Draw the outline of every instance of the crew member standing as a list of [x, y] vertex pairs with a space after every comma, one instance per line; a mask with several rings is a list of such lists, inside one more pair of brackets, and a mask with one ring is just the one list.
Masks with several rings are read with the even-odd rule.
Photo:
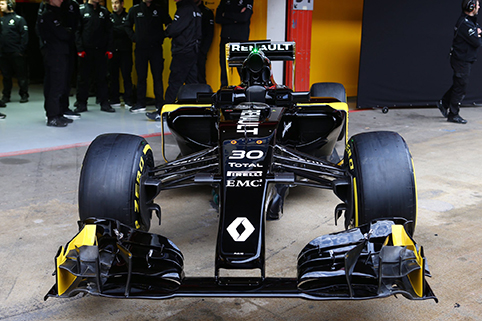
[[250, 21], [253, 11], [253, 0], [221, 0], [221, 1], [216, 11], [216, 23], [223, 25], [221, 30], [220, 53], [221, 81], [221, 86], [223, 87], [228, 85], [226, 66], [226, 51], [225, 47], [228, 42], [240, 42], [249, 40], [250, 25]]
[[69, 108], [69, 97], [71, 88], [70, 84], [76, 67], [77, 61], [77, 52], [76, 48], [75, 35], [80, 21], [80, 17], [79, 4], [74, 0], [63, 0], [61, 5], [62, 13], [64, 19], [63, 23], [72, 30], [72, 32], [69, 41], [69, 53], [68, 78], [69, 85], [65, 86], [65, 91], [61, 98], [61, 106], [63, 111], [63, 115], [67, 118], [72, 119], [78, 119], [82, 116], [78, 113], [76, 113]]
[[64, 118], [61, 103], [61, 98], [68, 86], [70, 44], [70, 40], [73, 30], [65, 24], [66, 20], [61, 9], [62, 0], [51, 0], [46, 3], [45, 8], [40, 14], [37, 20], [37, 29], [45, 51], [44, 61], [45, 65], [44, 90], [45, 106], [47, 117], [47, 126], [58, 127], [65, 127], [69, 123], [69, 119]]
[[112, 58], [112, 23], [110, 19], [110, 12], [104, 7], [99, 4], [99, 0], [90, 0], [86, 3], [80, 5], [80, 22], [76, 34], [76, 44], [79, 61], [77, 92], [77, 99], [78, 105], [75, 112], [78, 113], [87, 111], [87, 104], [89, 93], [89, 77], [92, 70], [94, 71], [97, 90], [97, 99], [100, 103], [102, 111], [109, 112], [115, 112], [108, 102], [107, 67], [107, 59]]
[[[75, 32], [78, 26], [80, 17], [79, 4], [74, 0], [63, 0], [60, 7], [62, 12], [61, 17], [63, 18], [62, 25], [72, 31], [71, 32], [69, 43], [69, 53], [68, 76], [69, 82], [72, 78], [75, 68], [77, 53], [75, 45]], [[73, 122], [73, 119], [79, 119], [81, 115], [72, 111], [69, 107], [70, 86], [65, 86], [65, 91], [62, 95], [61, 100], [61, 106], [64, 118], [68, 118], [69, 123]], [[44, 65], [47, 65], [45, 54], [44, 44], [40, 36], [38, 29], [38, 22], [37, 20], [36, 31], [37, 35], [39, 38], [40, 48], [44, 61]], [[49, 1], [44, 1], [39, 5], [38, 17], [40, 17], [46, 9], [46, 4]]]
[[25, 19], [15, 13], [15, 0], [1, 0], [0, 5], [3, 15], [0, 19], [2, 27], [2, 35], [0, 65], [3, 77], [3, 92], [2, 103], [10, 102], [10, 98], [13, 84], [12, 83], [13, 74], [16, 74], [19, 87], [20, 103], [27, 103], [29, 97], [28, 90], [28, 67], [25, 55], [28, 43], [28, 27]]
[[109, 99], [112, 107], [120, 107], [119, 88], [119, 68], [123, 77], [124, 91], [123, 98], [126, 107], [132, 107], [132, 84], [131, 75], [133, 62], [132, 55], [132, 42], [125, 30], [124, 25], [128, 15], [124, 7], [124, 0], [111, 0], [112, 7], [111, 20], [113, 24], [113, 57], [109, 61], [109, 78], [110, 82], [109, 93]]
[[[173, 22], [166, 28], [165, 32], [166, 36], [172, 38], [171, 50], [172, 54], [172, 59], [170, 67], [169, 83], [166, 91], [165, 104], [170, 104], [175, 102], [180, 87], [184, 84], [198, 83], [197, 78], [197, 61], [201, 36], [201, 13], [197, 6], [193, 0], [175, 0], [177, 8]], [[154, 112], [146, 113], [146, 117], [159, 122], [162, 105]]]
[[197, 0], [195, 1], [199, 8], [201, 12], [202, 16], [202, 36], [198, 56], [197, 69], [198, 67], [198, 82], [202, 84], [206, 84], [206, 65], [207, 55], [209, 51], [213, 38], [214, 32], [214, 15], [212, 10], [208, 8], [204, 5], [202, 0]]
[[134, 113], [143, 112], [146, 110], [146, 97], [147, 83], [148, 63], [150, 63], [154, 84], [154, 91], [156, 104], [156, 108], [160, 108], [163, 104], [163, 82], [162, 75], [164, 66], [163, 51], [162, 47], [165, 36], [163, 27], [173, 22], [166, 9], [150, 0], [144, 0], [139, 4], [135, 5], [129, 10], [128, 17], [125, 23], [125, 28], [127, 33], [133, 42], [136, 43], [135, 50], [135, 66], [138, 78], [137, 85], [137, 103], [129, 110]]
[[481, 36], [482, 32], [481, 28], [477, 22], [477, 17], [480, 6], [478, 0], [463, 0], [462, 5], [462, 13], [457, 22], [455, 28], [455, 32], [452, 45], [450, 61], [453, 72], [453, 83], [449, 90], [444, 95], [438, 106], [444, 117], [447, 117], [447, 121], [456, 123], [465, 124], [468, 122], [459, 115], [460, 105], [466, 94], [470, 74], [473, 63], [477, 60], [477, 49], [482, 45], [482, 40]]

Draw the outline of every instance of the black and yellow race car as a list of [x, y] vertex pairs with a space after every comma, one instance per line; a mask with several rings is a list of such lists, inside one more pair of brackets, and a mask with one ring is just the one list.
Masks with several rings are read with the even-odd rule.
[[[417, 217], [417, 196], [413, 162], [405, 141], [395, 132], [367, 132], [347, 138], [348, 108], [344, 86], [337, 83], [315, 83], [309, 92], [296, 92], [285, 86], [275, 85], [271, 75], [271, 60], [294, 60], [295, 43], [262, 41], [227, 44], [229, 66], [240, 68], [241, 85], [224, 87], [213, 94], [208, 85], [186, 85], [179, 91], [177, 104], [163, 106], [161, 124], [167, 124], [179, 148], [179, 157], [156, 165], [151, 148], [144, 138], [125, 134], [107, 134], [97, 137], [88, 148], [82, 166], [79, 189], [79, 232], [56, 256], [56, 282], [46, 297], [69, 297], [82, 293], [106, 297], [162, 299], [178, 297], [285, 297], [317, 300], [377, 298], [400, 294], [409, 299], [437, 299], [425, 279], [429, 274], [423, 251], [413, 240]], [[183, 251], [167, 238], [148, 232], [153, 214], [161, 218], [161, 208], [154, 201], [161, 191], [198, 185], [211, 185], [219, 213], [219, 224], [212, 277], [185, 276]], [[286, 278], [266, 277], [265, 234], [267, 221], [280, 219], [288, 189], [303, 186], [332, 190], [341, 202], [335, 209], [335, 222], [343, 216], [345, 231], [317, 237], [304, 247], [298, 256], [296, 277]], [[220, 274], [221, 270], [259, 270], [259, 277], [227, 277]], [[334, 145], [338, 142], [345, 145], [344, 155], [339, 156]]]

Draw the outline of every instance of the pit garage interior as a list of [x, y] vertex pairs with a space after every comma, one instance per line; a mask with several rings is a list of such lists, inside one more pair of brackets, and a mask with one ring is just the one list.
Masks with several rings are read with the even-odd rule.
[[[76, 320], [80, 319], [107, 320], [314, 320], [408, 320], [479, 320], [482, 313], [482, 241], [480, 237], [482, 194], [480, 151], [482, 147], [482, 115], [480, 105], [481, 63], [475, 63], [469, 94], [460, 114], [469, 121], [465, 126], [446, 122], [432, 102], [450, 86], [450, 67], [446, 56], [450, 45], [452, 28], [459, 11], [458, 1], [404, 1], [404, 5], [394, 1], [334, 1], [317, 0], [312, 11], [310, 82], [333, 81], [344, 83], [350, 100], [349, 136], [367, 131], [386, 130], [398, 132], [406, 141], [412, 154], [416, 172], [418, 193], [418, 219], [415, 240], [424, 247], [432, 277], [428, 281], [440, 301], [409, 301], [401, 297], [367, 301], [340, 301], [318, 302], [295, 299], [191, 298], [162, 301], [142, 300], [116, 300], [89, 296], [81, 298], [42, 300], [53, 283], [54, 257], [59, 247], [67, 242], [77, 231], [78, 210], [77, 191], [82, 160], [89, 143], [99, 134], [117, 132], [136, 134], [145, 137], [152, 147], [156, 162], [161, 162], [160, 123], [145, 120], [144, 114], [131, 114], [123, 107], [112, 114], [102, 113], [91, 97], [88, 112], [64, 129], [45, 127], [42, 85], [32, 82], [29, 103], [19, 104], [14, 86], [13, 101], [0, 111], [8, 116], [0, 122], [0, 179], [1, 183], [0, 216], [3, 223], [0, 237], [0, 320]], [[266, 231], [267, 271], [269, 276], [296, 276], [296, 256], [305, 245], [317, 236], [342, 230], [342, 222], [335, 226], [333, 211], [339, 201], [331, 191], [297, 187], [290, 190], [282, 220], [268, 222]], [[152, 223], [151, 232], [165, 235], [180, 247], [185, 257], [185, 273], [211, 277], [219, 213], [212, 206], [211, 188], [202, 187], [162, 192], [155, 201], [162, 207], [162, 226]], [[403, 39], [396, 12], [416, 25], [421, 17], [434, 19], [440, 28], [432, 26], [426, 32], [437, 35], [436, 57], [418, 49], [426, 44], [419, 40], [407, 51], [396, 50], [393, 39]], [[255, 0], [251, 39], [280, 38], [271, 37], [271, 6], [275, 1]], [[376, 38], [387, 42], [392, 53], [403, 52], [402, 58], [394, 59], [382, 54], [384, 45], [375, 43]], [[213, 42], [209, 62], [216, 71], [218, 45]], [[382, 90], [388, 83], [400, 90], [393, 101], [386, 98], [391, 94]], [[384, 79], [375, 78], [386, 69], [385, 63], [397, 64], [396, 71], [384, 73]], [[167, 134], [168, 149], [174, 158], [177, 148]], [[422, 57], [423, 63], [415, 66], [404, 59]], [[378, 31], [378, 38], [365, 34], [366, 29]], [[287, 7], [275, 5], [273, 10], [287, 13]], [[217, 89], [217, 71], [209, 79]], [[376, 106], [391, 106], [386, 115]], [[427, 95], [417, 95], [422, 91], [419, 81], [423, 81]], [[359, 94], [362, 84], [368, 86], [365, 96]], [[219, 1], [207, 1], [208, 6], [215, 9]], [[438, 59], [438, 67], [422, 69]], [[366, 67], [375, 61], [379, 63], [377, 69]], [[367, 13], [371, 15], [371, 25], [366, 25]], [[382, 96], [372, 96], [372, 92], [383, 92]], [[366, 102], [359, 109], [361, 97]]]

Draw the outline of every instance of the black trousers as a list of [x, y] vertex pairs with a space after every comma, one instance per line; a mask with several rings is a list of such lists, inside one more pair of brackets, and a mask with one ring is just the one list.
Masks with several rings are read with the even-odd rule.
[[0, 59], [0, 68], [2, 72], [3, 78], [3, 96], [10, 98], [13, 85], [12, 80], [13, 76], [16, 75], [18, 80], [19, 90], [19, 94], [21, 97], [28, 96], [28, 67], [27, 62], [25, 57], [19, 53], [3, 53]]
[[187, 84], [198, 83], [197, 74], [197, 54], [195, 48], [191, 51], [186, 53], [177, 53], [173, 55], [170, 67], [169, 83], [166, 92], [166, 96], [165, 103], [168, 104], [174, 103], [180, 88], [185, 83]]
[[163, 105], [163, 81], [162, 76], [164, 65], [162, 46], [155, 48], [135, 48], [135, 65], [138, 78], [137, 87], [137, 105], [142, 107], [146, 106], [147, 74], [148, 76], [148, 63], [150, 63], [151, 71], [153, 77], [155, 98], [156, 102], [156, 107], [159, 108]]
[[107, 69], [107, 59], [105, 50], [95, 49], [85, 49], [86, 54], [84, 58], [79, 58], [78, 78], [77, 89], [77, 100], [79, 104], [86, 104], [89, 96], [89, 88], [91, 71], [94, 71], [94, 78], [97, 88], [97, 98], [101, 104], [108, 101]]
[[467, 62], [458, 60], [451, 57], [450, 63], [453, 70], [453, 84], [449, 89], [444, 95], [442, 99], [442, 104], [445, 108], [449, 109], [450, 114], [455, 115], [459, 115], [460, 105], [464, 98], [466, 94], [469, 81], [469, 78], [473, 62]]
[[66, 91], [70, 89], [69, 82], [69, 54], [59, 54], [55, 52], [49, 53], [48, 51], [44, 57], [45, 70], [44, 83], [44, 106], [48, 119], [50, 120], [55, 117], [63, 115], [63, 110], [61, 100]]
[[119, 96], [120, 92], [119, 85], [119, 69], [122, 75], [124, 87], [124, 93], [123, 97], [125, 102], [132, 103], [132, 84], [131, 75], [133, 63], [132, 55], [132, 51], [117, 51], [113, 53], [113, 57], [109, 60], [108, 64], [109, 76], [109, 99], [111, 103], [116, 103], [120, 102]]
[[71, 50], [69, 54], [68, 54], [67, 83], [64, 89], [64, 92], [61, 97], [60, 104], [61, 102], [61, 109], [64, 113], [65, 112], [69, 109], [69, 98], [71, 86], [70, 85], [73, 74], [75, 70], [76, 61], [77, 53], [75, 47], [71, 47], [70, 50]]

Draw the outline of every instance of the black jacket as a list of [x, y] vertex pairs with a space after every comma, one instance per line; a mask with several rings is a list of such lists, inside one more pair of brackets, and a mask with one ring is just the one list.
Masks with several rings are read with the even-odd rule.
[[125, 29], [124, 24], [127, 19], [128, 14], [125, 9], [119, 14], [115, 13], [111, 13], [111, 20], [113, 24], [113, 51], [132, 51], [132, 42], [127, 33]]
[[199, 45], [202, 35], [201, 27], [202, 23], [201, 13], [197, 5], [191, 0], [182, 0], [176, 3], [177, 8], [173, 22], [165, 29], [166, 36], [172, 38], [172, 44], [171, 48], [172, 54], [188, 52], [194, 50], [198, 50]]
[[[64, 0], [60, 6], [61, 12], [57, 18], [58, 18], [62, 26], [69, 29], [71, 32], [71, 36], [69, 40], [72, 47], [75, 47], [75, 33], [79, 24], [80, 17], [79, 4], [74, 0]], [[38, 27], [39, 19], [47, 9], [45, 2], [41, 2], [39, 8], [37, 17], [36, 30], [35, 30], [38, 37], [39, 37], [40, 49], [43, 49], [44, 43], [39, 33]]]
[[[153, 2], [149, 7], [143, 2], [140, 3], [134, 6], [129, 10], [128, 17], [125, 23], [125, 29], [131, 40], [136, 43], [136, 48], [148, 49], [161, 46], [165, 37], [163, 25], [171, 24], [172, 20], [167, 11], [161, 6]], [[133, 29], [135, 24], [135, 32]]]
[[62, 23], [63, 19], [63, 10], [59, 7], [51, 6], [47, 4], [43, 9], [37, 20], [37, 28], [39, 36], [42, 40], [44, 48], [46, 49], [48, 54], [69, 54], [69, 45], [73, 30]]
[[80, 20], [76, 35], [76, 45], [78, 53], [87, 49], [96, 49], [108, 51], [112, 51], [112, 23], [110, 19], [110, 12], [105, 7], [98, 5], [95, 10], [93, 4], [81, 4], [79, 8], [80, 12]]
[[[221, 37], [229, 40], [242, 41], [249, 39], [250, 25], [250, 21], [253, 11], [253, 0], [221, 0], [221, 1], [216, 11], [216, 23], [222, 24]], [[245, 12], [242, 12], [243, 8]]]
[[200, 52], [206, 55], [208, 52], [212, 42], [214, 33], [214, 15], [212, 10], [208, 8], [201, 2], [199, 6], [202, 16], [202, 37], [200, 47]]
[[477, 28], [481, 28], [477, 22], [477, 16], [470, 16], [462, 13], [457, 22], [455, 27], [454, 36], [451, 53], [453, 58], [461, 61], [472, 62], [477, 61], [477, 52], [478, 48], [482, 45], [482, 38], [478, 36]]
[[0, 18], [0, 22], [2, 27], [1, 39], [2, 37], [1, 47], [2, 45], [1, 52], [4, 53], [18, 53], [23, 54], [27, 48], [28, 42], [28, 27], [25, 19], [14, 12], [4, 14], [4, 16]]

